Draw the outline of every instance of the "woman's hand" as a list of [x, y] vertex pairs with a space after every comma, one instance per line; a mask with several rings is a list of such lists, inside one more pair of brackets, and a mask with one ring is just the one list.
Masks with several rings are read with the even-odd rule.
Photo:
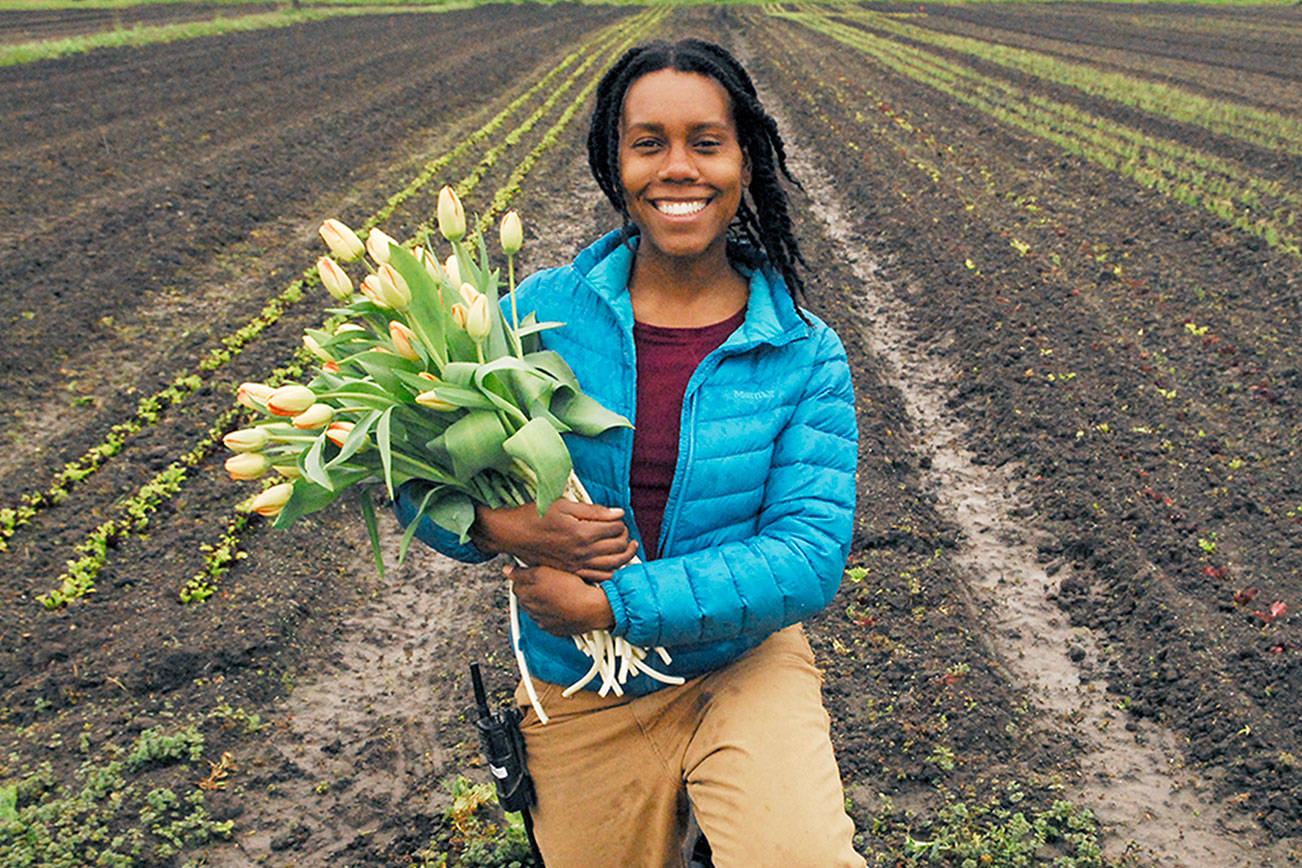
[[507, 566], [503, 571], [513, 585], [519, 604], [539, 626], [549, 633], [559, 636], [571, 636], [614, 626], [614, 616], [605, 594], [597, 584], [587, 582], [574, 573], [543, 566], [530, 568]]
[[622, 521], [623, 510], [559, 499], [540, 517], [534, 504], [493, 509], [481, 506], [476, 508], [476, 520], [470, 532], [477, 547], [487, 553], [508, 553], [533, 566], [546, 566], [572, 573], [585, 581], [603, 581], [610, 578], [615, 570], [632, 560], [638, 544], [629, 540], [627, 528]]

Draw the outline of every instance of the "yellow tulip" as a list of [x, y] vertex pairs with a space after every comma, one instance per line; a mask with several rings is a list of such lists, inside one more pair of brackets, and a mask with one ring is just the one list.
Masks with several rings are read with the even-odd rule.
[[306, 410], [292, 418], [292, 425], [296, 428], [305, 430], [323, 427], [332, 421], [334, 413], [333, 407], [320, 403], [315, 403]]
[[307, 410], [315, 401], [315, 395], [310, 388], [296, 384], [290, 384], [275, 389], [266, 400], [266, 404], [268, 411], [275, 415], [285, 417], [295, 416]]
[[332, 259], [328, 257], [320, 257], [317, 262], [318, 275], [324, 287], [336, 300], [345, 301], [350, 298], [354, 290], [353, 284], [347, 273]]
[[273, 465], [272, 468], [276, 473], [285, 478], [292, 480], [302, 478], [302, 473], [295, 464], [288, 464], [286, 465]]
[[400, 311], [404, 311], [410, 306], [411, 298], [411, 291], [406, 281], [399, 272], [388, 263], [383, 263], [378, 270], [380, 297], [387, 306]]
[[246, 428], [230, 432], [223, 437], [223, 442], [226, 447], [238, 453], [258, 452], [266, 446], [270, 439], [265, 429], [261, 428]]
[[270, 460], [264, 455], [258, 452], [242, 452], [228, 458], [225, 463], [225, 468], [233, 480], [252, 480], [262, 477], [270, 468]]
[[415, 402], [423, 406], [437, 411], [450, 412], [458, 409], [458, 405], [446, 401], [438, 397], [434, 390], [419, 393], [415, 398]]
[[381, 294], [380, 279], [377, 273], [373, 273], [367, 275], [363, 280], [360, 289], [361, 293], [366, 296], [369, 300], [382, 307], [388, 307]]
[[477, 342], [484, 340], [491, 331], [491, 320], [487, 297], [481, 293], [470, 305], [466, 313], [466, 321], [465, 328], [469, 336]]
[[252, 498], [247, 503], [247, 509], [267, 517], [273, 517], [278, 516], [292, 495], [293, 491], [293, 484], [286, 482], [271, 486]]
[[521, 220], [517, 212], [512, 210], [505, 215], [500, 226], [500, 238], [502, 249], [506, 255], [511, 256], [518, 252], [521, 248], [523, 243], [523, 229]]
[[373, 260], [379, 263], [388, 263], [390, 256], [390, 246], [399, 243], [386, 233], [377, 228], [371, 228], [366, 241], [366, 250]]
[[445, 263], [444, 268], [446, 274], [449, 282], [454, 286], [458, 286], [462, 283], [459, 268], [459, 263], [455, 254], [448, 257]]
[[240, 385], [237, 392], [237, 402], [248, 409], [266, 411], [265, 401], [273, 391], [271, 387], [261, 383], [247, 382]]
[[354, 423], [343, 421], [336, 421], [329, 426], [326, 433], [327, 438], [337, 446], [342, 447], [344, 443], [354, 427]]
[[466, 221], [463, 206], [456, 194], [451, 187], [445, 186], [440, 190], [437, 209], [437, 219], [440, 232], [447, 240], [455, 242], [464, 237], [466, 229]]
[[304, 335], [303, 340], [303, 345], [315, 356], [323, 362], [330, 362], [334, 359], [320, 345], [311, 335]]
[[418, 339], [415, 333], [407, 326], [395, 320], [389, 323], [389, 333], [394, 347], [399, 355], [413, 362], [420, 362], [422, 358], [414, 346]]
[[320, 235], [335, 256], [344, 261], [353, 261], [361, 258], [365, 252], [364, 246], [356, 234], [347, 226], [334, 218], [325, 220], [319, 229]]

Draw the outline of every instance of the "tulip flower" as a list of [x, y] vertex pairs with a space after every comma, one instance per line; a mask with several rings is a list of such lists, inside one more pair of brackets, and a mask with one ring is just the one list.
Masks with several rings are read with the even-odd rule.
[[467, 282], [462, 282], [459, 287], [459, 292], [462, 298], [468, 307], [474, 303], [475, 299], [482, 295], [475, 286]]
[[334, 413], [333, 407], [320, 403], [314, 403], [306, 410], [292, 418], [291, 423], [296, 428], [305, 430], [323, 427], [332, 421]]
[[464, 237], [466, 230], [466, 221], [463, 206], [459, 199], [451, 187], [445, 186], [440, 191], [437, 208], [437, 220], [441, 234], [448, 240], [455, 242]]
[[421, 362], [421, 356], [415, 348], [415, 343], [418, 339], [415, 333], [407, 326], [395, 320], [389, 323], [389, 333], [394, 347], [399, 355], [413, 362]]
[[446, 274], [449, 282], [454, 286], [458, 286], [462, 283], [459, 266], [459, 263], [455, 254], [448, 257], [445, 263], [444, 268]]
[[223, 437], [223, 442], [226, 447], [238, 453], [258, 452], [266, 446], [270, 439], [266, 430], [262, 428], [246, 428], [230, 432]]
[[430, 277], [437, 281], [442, 279], [444, 275], [437, 259], [433, 256], [431, 252], [419, 246], [414, 252], [415, 257], [423, 266]]
[[490, 333], [492, 324], [487, 296], [480, 294], [470, 305], [466, 313], [466, 321], [465, 328], [469, 336], [477, 342], [483, 341]]
[[336, 300], [345, 301], [350, 298], [354, 290], [353, 284], [347, 273], [332, 259], [328, 257], [320, 257], [317, 262], [318, 275], [324, 287]]
[[450, 314], [455, 323], [463, 330], [467, 328], [467, 314], [466, 307], [460, 303], [455, 303], [451, 306]]
[[320, 346], [319, 342], [309, 335], [304, 335], [303, 340], [303, 345], [315, 356], [323, 362], [332, 362], [333, 360], [329, 353]]
[[399, 243], [386, 233], [377, 228], [372, 228], [366, 241], [366, 252], [378, 263], [388, 263], [390, 256], [390, 246]]
[[423, 406], [437, 411], [450, 412], [458, 409], [458, 405], [449, 402], [438, 397], [434, 390], [419, 393], [415, 398], [415, 402]]
[[253, 480], [262, 477], [270, 468], [271, 464], [269, 459], [263, 454], [256, 452], [241, 452], [228, 458], [225, 463], [225, 468], [233, 480]]
[[405, 311], [410, 305], [412, 296], [408, 285], [400, 273], [388, 263], [383, 263], [378, 270], [380, 297], [387, 306], [400, 311]]
[[283, 465], [273, 465], [272, 469], [282, 477], [293, 480], [301, 478], [302, 474], [296, 464], [285, 464]]
[[367, 275], [363, 280], [360, 289], [361, 293], [374, 303], [383, 307], [388, 307], [381, 294], [380, 279], [378, 274], [373, 273]]
[[354, 427], [354, 423], [343, 421], [336, 421], [329, 426], [326, 433], [327, 438], [336, 445], [342, 448], [344, 443]]
[[365, 328], [359, 324], [350, 322], [345, 322], [336, 328], [334, 333], [336, 336], [348, 332], [366, 332]]
[[335, 219], [328, 219], [320, 226], [319, 233], [325, 242], [335, 256], [344, 261], [354, 261], [361, 258], [365, 252], [365, 248], [358, 236], [346, 225]]
[[293, 484], [286, 482], [271, 486], [252, 498], [247, 503], [247, 509], [267, 517], [277, 517], [292, 495], [293, 491]]
[[290, 384], [276, 388], [266, 400], [267, 409], [274, 415], [285, 417], [296, 416], [306, 410], [315, 403], [315, 395], [310, 388], [296, 384]]
[[238, 403], [249, 409], [266, 411], [265, 402], [273, 391], [271, 387], [261, 383], [247, 382], [240, 385], [237, 392], [237, 399]]
[[502, 249], [507, 256], [512, 256], [521, 249], [523, 241], [523, 231], [521, 219], [516, 211], [512, 210], [505, 215], [500, 226], [500, 238]]
[[329, 361], [322, 365], [322, 370], [328, 373], [337, 374], [341, 371], [339, 364], [333, 361]]

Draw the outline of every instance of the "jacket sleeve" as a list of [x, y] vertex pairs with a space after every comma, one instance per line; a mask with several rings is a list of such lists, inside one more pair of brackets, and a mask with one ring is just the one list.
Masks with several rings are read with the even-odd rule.
[[[428, 516], [423, 516], [415, 532], [415, 538], [444, 555], [466, 563], [481, 563], [492, 559], [493, 555], [484, 553], [471, 542], [461, 543], [457, 535], [433, 522]], [[400, 524], [405, 528], [414, 519], [420, 504], [422, 491], [419, 482], [412, 480], [401, 485], [395, 493], [394, 510]]]
[[775, 443], [755, 536], [684, 555], [628, 565], [603, 584], [615, 617], [614, 633], [642, 647], [691, 645], [774, 632], [824, 608], [837, 592], [849, 550], [854, 518], [857, 427], [850, 374], [845, 352], [834, 332], [825, 328], [819, 338], [824, 341], [799, 403]]

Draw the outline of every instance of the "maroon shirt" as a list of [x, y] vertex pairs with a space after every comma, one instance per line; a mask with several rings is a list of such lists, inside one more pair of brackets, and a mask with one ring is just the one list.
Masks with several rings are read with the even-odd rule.
[[703, 327], [671, 328], [635, 322], [633, 331], [637, 362], [637, 400], [630, 481], [632, 510], [642, 541], [640, 556], [645, 560], [656, 559], [664, 511], [672, 483], [677, 461], [683, 400], [689, 380], [702, 360], [725, 341], [744, 322], [745, 308], [727, 320]]

